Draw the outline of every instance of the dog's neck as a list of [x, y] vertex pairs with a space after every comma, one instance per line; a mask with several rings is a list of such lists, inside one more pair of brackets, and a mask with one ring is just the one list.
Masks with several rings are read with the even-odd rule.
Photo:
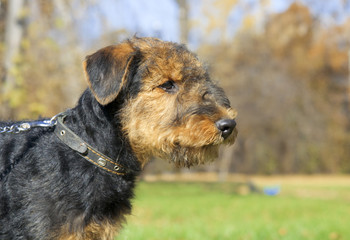
[[79, 104], [74, 109], [74, 111], [67, 111], [66, 125], [81, 138], [99, 151], [111, 158], [116, 160], [124, 166], [136, 171], [140, 170], [140, 164], [135, 155], [133, 155], [128, 141], [122, 134], [118, 113], [117, 104], [112, 103], [106, 106], [100, 105], [93, 96], [88, 88], [83, 94], [79, 100]]

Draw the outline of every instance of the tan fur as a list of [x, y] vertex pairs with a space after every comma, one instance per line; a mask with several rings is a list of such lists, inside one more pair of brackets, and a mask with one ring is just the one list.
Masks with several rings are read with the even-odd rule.
[[121, 225], [119, 222], [113, 223], [106, 222], [102, 223], [98, 223], [92, 222], [94, 223], [91, 223], [83, 229], [83, 231], [70, 232], [68, 226], [63, 227], [59, 236], [56, 240], [113, 240], [117, 234], [117, 232], [121, 229]]
[[[224, 118], [234, 119], [237, 114], [233, 109], [217, 106], [217, 113], [210, 116], [204, 115], [184, 116], [185, 119], [184, 123], [178, 126], [170, 126], [171, 121], [175, 116], [177, 105], [176, 98], [181, 94], [181, 107], [185, 109], [190, 107], [192, 103], [199, 103], [203, 101], [201, 93], [203, 85], [200, 81], [189, 85], [184, 83], [182, 74], [185, 68], [184, 64], [192, 66], [188, 71], [195, 76], [204, 76], [205, 70], [197, 58], [192, 53], [188, 52], [179, 56], [170, 43], [159, 42], [150, 39], [140, 41], [136, 41], [134, 45], [141, 50], [146, 59], [152, 59], [152, 64], [147, 63], [148, 74], [142, 80], [142, 88], [137, 98], [130, 100], [126, 105], [122, 111], [122, 123], [124, 132], [126, 133], [134, 151], [143, 165], [153, 156], [168, 159], [172, 159], [176, 165], [183, 166], [190, 166], [210, 161], [216, 158], [218, 154], [218, 145], [222, 143], [232, 144], [237, 134], [236, 130], [225, 142], [220, 133], [215, 125], [215, 122]], [[178, 85], [179, 89], [178, 93], [174, 94], [169, 94], [157, 87], [168, 80], [172, 80]], [[209, 95], [207, 100], [210, 101]]]

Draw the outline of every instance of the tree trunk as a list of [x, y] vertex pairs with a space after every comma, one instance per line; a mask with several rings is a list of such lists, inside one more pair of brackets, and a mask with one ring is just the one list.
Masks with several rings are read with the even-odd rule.
[[15, 85], [15, 80], [11, 73], [11, 70], [14, 66], [14, 59], [19, 52], [23, 31], [24, 25], [20, 15], [21, 11], [23, 8], [24, 0], [11, 0], [6, 4], [8, 4], [6, 21], [5, 36], [5, 51], [4, 56], [5, 78], [5, 86], [2, 91], [7, 92]]
[[180, 32], [180, 42], [186, 44], [187, 44], [188, 40], [189, 27], [188, 18], [189, 7], [188, 6], [187, 0], [177, 0], [177, 2], [179, 6], [180, 12], [179, 16]]

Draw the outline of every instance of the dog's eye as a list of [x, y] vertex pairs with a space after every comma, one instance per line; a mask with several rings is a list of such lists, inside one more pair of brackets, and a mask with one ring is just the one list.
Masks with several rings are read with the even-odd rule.
[[160, 88], [169, 93], [173, 93], [177, 91], [177, 85], [172, 81], [170, 80], [160, 85], [159, 88]]

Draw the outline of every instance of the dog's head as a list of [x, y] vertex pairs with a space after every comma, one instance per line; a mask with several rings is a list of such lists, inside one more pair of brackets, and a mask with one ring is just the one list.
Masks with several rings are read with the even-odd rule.
[[91, 91], [100, 105], [108, 105], [120, 98], [118, 102], [122, 102], [122, 108], [118, 115], [122, 124], [123, 131], [129, 140], [133, 150], [140, 161], [144, 163], [153, 156], [172, 160], [178, 166], [189, 166], [206, 162], [217, 157], [219, 144], [233, 144], [237, 134], [235, 118], [237, 112], [230, 107], [230, 103], [223, 90], [211, 80], [206, 69], [198, 59], [196, 55], [191, 52], [183, 45], [167, 42], [152, 38], [134, 38], [122, 43], [104, 48], [87, 57], [84, 63], [86, 78]]

